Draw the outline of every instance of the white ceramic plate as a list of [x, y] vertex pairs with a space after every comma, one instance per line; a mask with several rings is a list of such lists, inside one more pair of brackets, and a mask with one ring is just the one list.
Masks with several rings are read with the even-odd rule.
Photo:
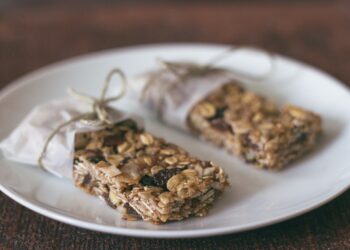
[[[246, 84], [248, 88], [265, 95], [279, 103], [289, 102], [313, 110], [322, 116], [324, 123], [324, 134], [316, 150], [291, 165], [283, 171], [276, 173], [259, 170], [218, 149], [191, 136], [160, 124], [154, 117], [137, 105], [136, 100], [127, 97], [116, 105], [122, 109], [137, 112], [145, 117], [147, 129], [152, 132], [182, 146], [195, 155], [218, 163], [227, 171], [232, 187], [215, 205], [208, 216], [203, 218], [192, 218], [182, 222], [176, 222], [163, 225], [154, 225], [141, 221], [135, 222], [123, 221], [119, 215], [97, 198], [86, 194], [75, 187], [70, 180], [60, 179], [43, 172], [37, 167], [9, 162], [0, 157], [0, 190], [21, 204], [39, 213], [56, 220], [80, 227], [103, 232], [133, 236], [160, 238], [194, 237], [214, 235], [253, 229], [281, 221], [302, 214], [331, 200], [346, 190], [350, 183], [350, 111], [350, 92], [335, 79], [313, 68], [286, 58], [277, 57], [275, 73], [268, 81], [252, 84]], [[10, 133], [33, 106], [56, 97], [66, 96], [65, 91], [68, 86], [96, 95], [100, 90], [101, 83], [109, 70], [115, 67], [121, 67], [130, 78], [155, 66], [154, 57], [160, 57], [166, 59], [184, 59], [203, 62], [223, 51], [226, 47], [217, 45], [191, 44], [171, 44], [136, 47], [114, 50], [83, 56], [55, 64], [32, 73], [14, 82], [0, 94], [1, 139]], [[231, 58], [231, 63], [237, 67], [260, 74], [268, 68], [266, 57], [255, 51], [245, 50]]]

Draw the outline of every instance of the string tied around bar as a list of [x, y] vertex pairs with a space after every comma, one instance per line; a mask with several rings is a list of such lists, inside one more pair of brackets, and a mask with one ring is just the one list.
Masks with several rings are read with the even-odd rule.
[[[111, 124], [112, 123], [109, 116], [109, 111], [110, 109], [109, 104], [120, 99], [125, 95], [127, 84], [127, 80], [124, 73], [119, 69], [112, 69], [108, 74], [106, 78], [102, 87], [101, 93], [99, 98], [94, 97], [86, 94], [80, 93], [72, 88], [68, 88], [67, 93], [72, 97], [91, 106], [91, 111], [83, 113], [73, 117], [67, 121], [62, 123], [55, 129], [50, 133], [44, 144], [43, 150], [41, 152], [38, 159], [38, 165], [44, 170], [46, 170], [45, 166], [43, 162], [49, 145], [53, 138], [65, 127], [75, 122], [79, 121], [86, 125], [94, 127], [98, 127]], [[115, 75], [119, 76], [121, 80], [121, 88], [120, 93], [115, 96], [110, 97], [106, 97], [112, 78]]]
[[[269, 70], [264, 74], [260, 76], [254, 76], [232, 68], [226, 69], [228, 70], [237, 77], [248, 80], [255, 81], [261, 81], [265, 80], [271, 76], [274, 71], [275, 67], [275, 55], [268, 51], [251, 47], [243, 46], [238, 47], [230, 47], [226, 50], [210, 59], [207, 63], [201, 64], [189, 64], [191, 63], [186, 64], [176, 63], [157, 58], [158, 63], [166, 69], [173, 73], [175, 76], [179, 77], [179, 80], [184, 80], [187, 76], [204, 74], [212, 70], [216, 70], [223, 69], [216, 66], [218, 63], [231, 55], [233, 55], [241, 50], [246, 49], [254, 49], [259, 51], [265, 53], [269, 61]], [[181, 70], [181, 68], [185, 69], [187, 70]]]
[[[157, 104], [156, 109], [158, 116], [161, 117], [165, 108], [165, 97], [167, 93], [171, 92], [181, 84], [185, 84], [187, 78], [191, 77], [204, 76], [208, 74], [216, 72], [217, 73], [221, 72], [224, 74], [229, 72], [232, 75], [239, 79], [249, 81], [256, 83], [267, 80], [275, 71], [275, 55], [265, 50], [244, 46], [239, 47], [231, 47], [210, 59], [207, 63], [201, 64], [185, 62], [174, 62], [165, 60], [158, 58], [156, 60], [162, 67], [166, 71], [170, 72], [177, 80], [167, 82], [167, 84], [159, 84], [159, 79], [163, 72], [162, 70], [153, 72], [143, 88], [141, 95], [141, 102], [144, 102], [148, 99], [153, 99], [153, 102]], [[233, 68], [225, 68], [216, 66], [219, 62], [243, 49], [253, 49], [265, 53], [269, 62], [269, 69], [263, 75], [257, 76], [251, 75], [242, 71], [237, 70]], [[158, 95], [153, 95], [151, 91], [156, 91]], [[180, 100], [182, 98], [176, 98]]]

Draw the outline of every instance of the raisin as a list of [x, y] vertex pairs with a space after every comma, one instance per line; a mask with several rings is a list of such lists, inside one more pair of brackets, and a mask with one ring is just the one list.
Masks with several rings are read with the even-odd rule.
[[105, 159], [101, 150], [86, 150], [85, 152], [89, 161], [95, 164], [96, 164], [101, 161], [105, 160]]
[[174, 168], [172, 169], [164, 169], [156, 173], [153, 178], [154, 178], [154, 180], [155, 186], [160, 187], [161, 187], [164, 189], [166, 189], [166, 185], [169, 179], [173, 176], [179, 173], [184, 169], [182, 168]]
[[292, 131], [295, 135], [295, 139], [292, 142], [292, 144], [297, 143], [304, 143], [308, 138], [308, 134], [304, 132], [303, 131], [302, 133], [298, 127], [294, 127]]
[[232, 127], [223, 120], [224, 119], [218, 118], [216, 119], [215, 119], [211, 121], [211, 125], [213, 128], [223, 132], [230, 131], [232, 131], [231, 128]]
[[125, 132], [121, 131], [119, 131], [114, 135], [108, 136], [104, 138], [103, 146], [113, 146], [118, 145], [123, 143], [124, 141]]
[[135, 210], [135, 209], [130, 206], [129, 203], [126, 203], [124, 206], [124, 208], [126, 208], [128, 216], [129, 215], [130, 215], [134, 216], [139, 219], [141, 219], [141, 217]]
[[298, 134], [296, 138], [294, 143], [304, 143], [308, 138], [308, 137], [307, 133], [303, 133], [305, 132]]
[[218, 108], [217, 107], [216, 112], [214, 116], [210, 118], [210, 120], [214, 120], [219, 118], [223, 118], [224, 117], [224, 113], [227, 109], [227, 107], [225, 106], [223, 107]]
[[140, 181], [140, 183], [144, 186], [155, 186], [154, 178], [150, 176], [146, 175], [142, 177]]
[[191, 200], [191, 204], [192, 208], [193, 208], [197, 207], [200, 203], [200, 200], [197, 198], [195, 198]]
[[85, 153], [87, 157], [99, 156], [103, 155], [102, 151], [98, 149], [89, 149], [85, 150]]
[[180, 168], [182, 169], [176, 168], [172, 168], [174, 169], [164, 169], [155, 174], [153, 177], [151, 176], [146, 175], [141, 178], [140, 183], [144, 186], [151, 186], [160, 187], [164, 189], [165, 190], [167, 190], [166, 184], [171, 177], [179, 173], [186, 168]]
[[258, 145], [254, 144], [250, 139], [248, 134], [244, 134], [243, 136], [242, 134], [243, 145], [250, 148], [254, 150], [258, 150], [259, 149]]
[[121, 165], [125, 165], [131, 158], [129, 157], [125, 157], [122, 161], [121, 160], [119, 164]]
[[138, 130], [138, 127], [136, 123], [136, 122], [131, 119], [128, 119], [123, 121], [117, 124], [120, 126], [124, 126], [127, 127], [135, 132], [139, 131]]
[[84, 176], [82, 183], [84, 185], [90, 184], [92, 179], [92, 176], [89, 174], [88, 174]]
[[95, 164], [96, 164], [101, 161], [103, 161], [106, 159], [102, 156], [96, 155], [98, 156], [94, 156], [90, 158], [89, 157], [89, 161]]

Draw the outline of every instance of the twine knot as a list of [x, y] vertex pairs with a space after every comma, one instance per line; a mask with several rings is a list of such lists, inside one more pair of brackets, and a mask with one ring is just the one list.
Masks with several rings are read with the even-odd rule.
[[[110, 108], [108, 104], [119, 99], [124, 96], [126, 91], [127, 81], [125, 76], [123, 72], [119, 69], [112, 69], [107, 76], [104, 83], [101, 91], [100, 98], [96, 98], [92, 96], [78, 92], [72, 88], [68, 88], [67, 92], [71, 96], [81, 101], [81, 102], [85, 102], [91, 105], [91, 112], [82, 113], [61, 124], [54, 130], [51, 133], [46, 140], [42, 151], [38, 159], [38, 164], [42, 169], [46, 170], [43, 161], [49, 144], [56, 134], [63, 128], [76, 121], [80, 121], [87, 125], [92, 126], [98, 126], [107, 125], [112, 123], [109, 116], [109, 110]], [[107, 92], [113, 75], [118, 75], [122, 81], [121, 90], [119, 94], [115, 96], [107, 98], [106, 97]]]

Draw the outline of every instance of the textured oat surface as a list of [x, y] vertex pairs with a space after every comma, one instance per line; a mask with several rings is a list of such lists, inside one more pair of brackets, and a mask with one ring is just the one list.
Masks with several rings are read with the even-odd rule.
[[291, 161], [296, 159], [310, 150], [314, 147], [317, 137], [321, 131], [321, 120], [319, 116], [313, 113], [294, 106], [288, 105], [280, 109], [266, 98], [244, 90], [236, 82], [232, 82], [225, 85], [212, 93], [202, 101], [195, 105], [189, 114], [188, 121], [191, 128], [200, 136], [210, 141], [219, 146], [226, 148], [229, 152], [239, 156], [247, 162], [253, 163], [259, 167], [267, 169], [278, 169], [283, 167]]
[[94, 132], [81, 133], [76, 135], [76, 148], [73, 174], [76, 185], [91, 194], [96, 195], [105, 200], [110, 206], [119, 210], [127, 220], [134, 220], [141, 219], [155, 223], [160, 223], [177, 220], [182, 220], [191, 216], [203, 216], [207, 214], [208, 210], [215, 200], [228, 184], [227, 177], [221, 168], [211, 162], [200, 160], [189, 155], [186, 151], [175, 145], [165, 141], [137, 128], [136, 123], [129, 119], [100, 131]]
[[[342, 0], [325, 1], [321, 0], [271, 0], [267, 1], [241, 0], [199, 1], [195, 0], [158, 2], [154, 0], [155, 6], [146, 6], [144, 0], [115, 1], [112, 5], [110, 0], [83, 0], [62, 1], [54, 0], [46, 1], [34, 0], [2, 0], [0, 32], [1, 87], [24, 74], [52, 62], [93, 51], [140, 44], [182, 41], [210, 42], [232, 44], [248, 44], [257, 46], [304, 61], [324, 70], [350, 86], [350, 61], [349, 57], [350, 45], [350, 2]], [[252, 231], [229, 235], [194, 239], [149, 239], [106, 234], [83, 229], [56, 221], [36, 213], [18, 204], [4, 194], [0, 193], [0, 249], [160, 249], [164, 250], [175, 249], [260, 249], [264, 250], [271, 249], [349, 249], [350, 242], [350, 190], [338, 198], [316, 210], [282, 223]]]

